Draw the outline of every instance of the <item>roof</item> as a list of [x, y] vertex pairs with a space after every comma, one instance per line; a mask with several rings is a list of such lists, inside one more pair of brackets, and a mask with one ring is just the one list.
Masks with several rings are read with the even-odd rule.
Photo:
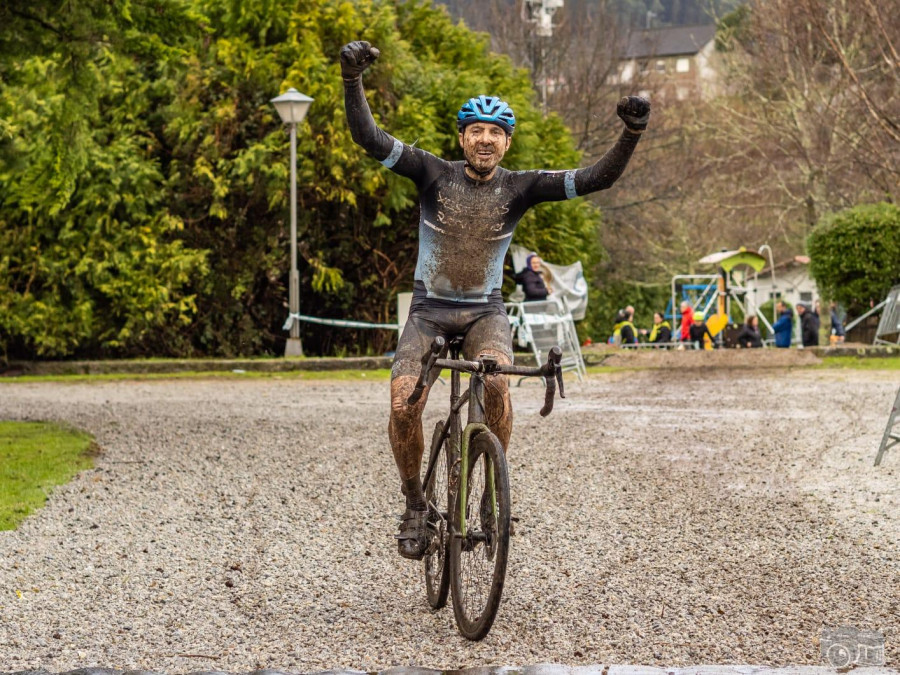
[[[811, 261], [809, 257], [804, 255], [797, 255], [792, 258], [776, 263], [774, 267], [775, 270], [793, 268], [798, 268], [803, 269], [807, 268]], [[767, 265], [758, 273], [761, 275], [771, 275], [772, 271], [772, 266]]]
[[704, 257], [699, 262], [705, 264], [719, 264], [726, 272], [730, 272], [735, 266], [743, 264], [748, 265], [758, 272], [765, 266], [765, 258], [758, 253], [741, 248], [737, 250], [717, 252]]
[[628, 59], [682, 55], [692, 55], [697, 53], [715, 37], [716, 25], [704, 25], [702, 26], [684, 26], [638, 31], [631, 34], [623, 58]]

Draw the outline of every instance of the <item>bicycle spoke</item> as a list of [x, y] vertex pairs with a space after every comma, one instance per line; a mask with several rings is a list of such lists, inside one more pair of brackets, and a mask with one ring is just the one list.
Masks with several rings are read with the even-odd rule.
[[[441, 446], [432, 473], [425, 487], [425, 494], [428, 507], [428, 529], [429, 545], [424, 559], [425, 567], [426, 588], [429, 604], [437, 610], [445, 605], [449, 586], [449, 568], [447, 552], [449, 539], [448, 466], [446, 441]], [[437, 425], [432, 442], [432, 447], [440, 437], [441, 424]]]
[[489, 630], [498, 609], [504, 581], [508, 547], [509, 503], [508, 482], [502, 448], [494, 435], [486, 432], [477, 436], [470, 451], [465, 516], [466, 536], [462, 537], [455, 531], [451, 549], [453, 571], [451, 577], [455, 613], [461, 633], [470, 639], [481, 639]]

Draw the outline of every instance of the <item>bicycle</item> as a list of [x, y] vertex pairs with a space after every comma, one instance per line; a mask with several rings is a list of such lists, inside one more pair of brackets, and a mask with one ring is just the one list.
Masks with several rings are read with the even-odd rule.
[[[482, 355], [475, 361], [461, 360], [462, 336], [455, 336], [448, 343], [438, 336], [422, 359], [423, 367], [415, 388], [407, 401], [412, 405], [418, 401], [426, 387], [434, 382], [442, 369], [451, 370], [450, 411], [446, 421], [437, 423], [432, 438], [423, 485], [428, 508], [427, 527], [428, 544], [424, 558], [427, 599], [433, 609], [442, 609], [451, 595], [455, 620], [460, 633], [469, 640], [480, 640], [489, 632], [498, 611], [504, 584], [508, 556], [511, 515], [509, 479], [505, 454], [501, 443], [487, 426], [484, 400], [485, 376], [495, 374], [542, 377], [546, 385], [545, 402], [540, 414], [545, 417], [551, 412], [558, 382], [560, 397], [564, 398], [560, 348], [552, 347], [545, 365], [537, 367], [501, 365], [492, 356]], [[461, 393], [461, 372], [470, 374], [469, 387]], [[461, 410], [468, 403], [467, 424], [462, 427]]]

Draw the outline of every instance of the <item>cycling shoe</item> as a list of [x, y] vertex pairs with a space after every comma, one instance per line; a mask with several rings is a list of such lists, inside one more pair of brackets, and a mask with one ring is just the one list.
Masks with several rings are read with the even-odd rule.
[[420, 511], [411, 509], [407, 509], [403, 515], [399, 533], [394, 536], [398, 541], [398, 551], [401, 556], [408, 559], [421, 560], [426, 552], [428, 542], [427, 537], [427, 510]]

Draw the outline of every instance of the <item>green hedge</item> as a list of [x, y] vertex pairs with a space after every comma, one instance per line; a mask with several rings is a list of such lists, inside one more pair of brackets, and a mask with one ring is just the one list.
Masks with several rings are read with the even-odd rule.
[[862, 205], [837, 213], [821, 222], [807, 238], [807, 249], [811, 259], [810, 268], [822, 296], [840, 302], [852, 315], [867, 309], [872, 301], [877, 303], [885, 298], [890, 288], [900, 282], [900, 207], [886, 203]]

